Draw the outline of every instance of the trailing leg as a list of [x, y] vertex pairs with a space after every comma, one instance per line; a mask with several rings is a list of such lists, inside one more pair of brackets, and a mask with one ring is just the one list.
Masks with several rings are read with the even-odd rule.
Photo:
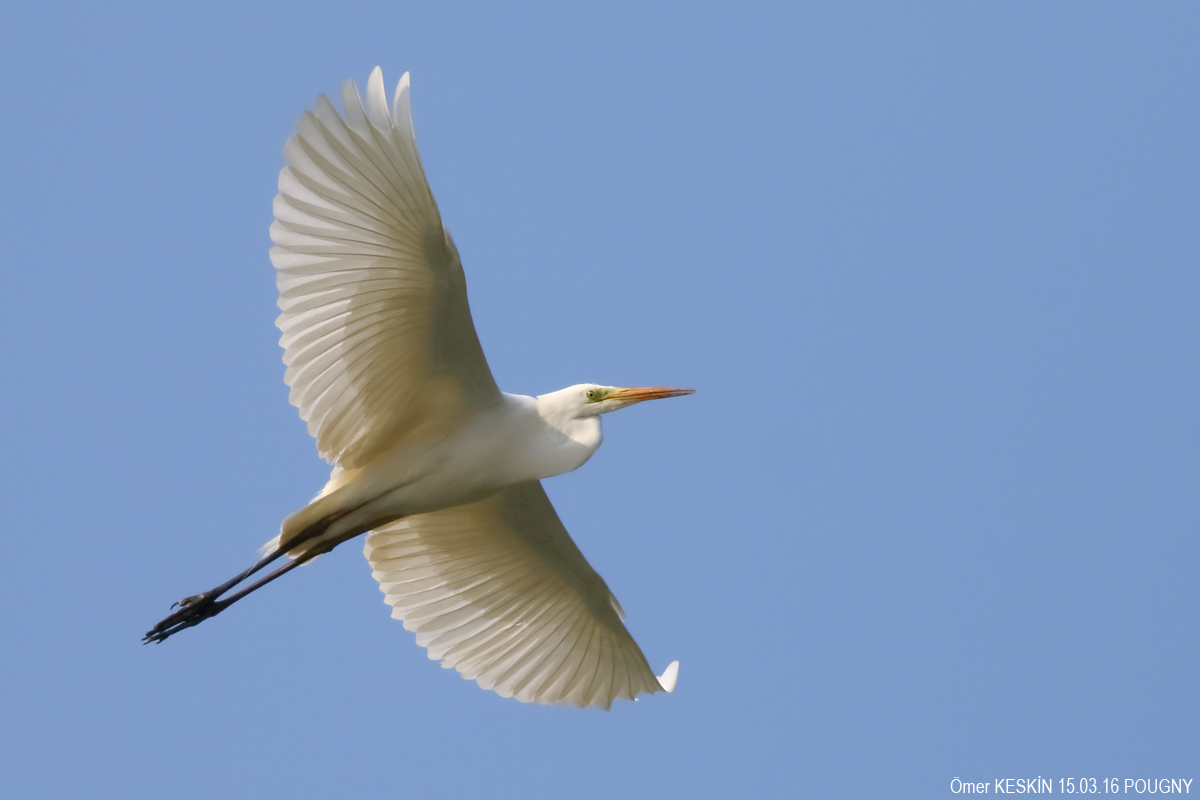
[[225, 599], [220, 599], [224, 594], [281, 557], [296, 546], [324, 534], [333, 520], [323, 520], [311, 526], [300, 535], [289, 539], [288, 550], [278, 547], [272, 552], [264, 556], [249, 568], [228, 581], [208, 591], [185, 598], [172, 605], [177, 610], [154, 626], [143, 638], [143, 643], [162, 642], [175, 633], [198, 624], [222, 611], [237, 600], [294, 568], [320, 554], [328, 551], [349, 537], [340, 538], [335, 542], [315, 547], [263, 579]]

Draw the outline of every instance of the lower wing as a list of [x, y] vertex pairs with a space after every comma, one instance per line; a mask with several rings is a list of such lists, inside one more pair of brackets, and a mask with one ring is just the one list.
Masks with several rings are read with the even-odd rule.
[[538, 480], [513, 486], [483, 501], [407, 518], [368, 534], [364, 552], [394, 614], [434, 659], [491, 691], [526, 702], [609, 708], [614, 699], [674, 689], [677, 661], [658, 679], [622, 622], [619, 606], [601, 577], [590, 566], [564, 528]]

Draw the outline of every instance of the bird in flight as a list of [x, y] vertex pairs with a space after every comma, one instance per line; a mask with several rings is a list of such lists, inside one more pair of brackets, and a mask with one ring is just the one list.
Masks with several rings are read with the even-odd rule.
[[[271, 230], [286, 384], [322, 456], [334, 465], [330, 479], [316, 499], [285, 521], [256, 564], [224, 584], [176, 603], [177, 610], [149, 630], [143, 641], [158, 642], [216, 615], [251, 592], [350, 539], [367, 533], [364, 551], [387, 602], [432, 658], [489, 690], [527, 702], [610, 708], [612, 700], [674, 689], [678, 661], [657, 677], [624, 625], [620, 604], [566, 532], [539, 481], [583, 466], [602, 444], [601, 415], [643, 401], [692, 394], [690, 389], [577, 385], [536, 397], [502, 393], [490, 371], [471, 319], [461, 258], [435, 204], [418, 155], [411, 118], [409, 74], [402, 76], [389, 108], [379, 67], [368, 79], [365, 103], [353, 81], [343, 86], [343, 115], [323, 95], [301, 119], [285, 147]], [[286, 555], [287, 563], [253, 582], [249, 578]]]

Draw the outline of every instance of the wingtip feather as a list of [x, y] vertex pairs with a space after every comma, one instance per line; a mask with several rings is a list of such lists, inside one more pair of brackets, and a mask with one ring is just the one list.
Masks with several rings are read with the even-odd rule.
[[395, 124], [402, 127], [407, 123], [411, 132], [411, 114], [409, 98], [410, 94], [410, 72], [405, 72], [398, 82], [393, 96], [392, 107], [392, 119]]
[[679, 663], [677, 660], [670, 663], [662, 675], [657, 676], [657, 680], [664, 690], [669, 693], [673, 692], [675, 688], [678, 675]]

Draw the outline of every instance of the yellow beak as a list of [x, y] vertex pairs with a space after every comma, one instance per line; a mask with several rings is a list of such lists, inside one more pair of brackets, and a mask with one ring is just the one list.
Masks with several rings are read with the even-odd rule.
[[694, 394], [695, 390], [683, 388], [653, 387], [643, 387], [641, 388], [629, 388], [619, 389], [609, 394], [606, 399], [621, 401], [627, 405], [648, 400], [682, 396]]

